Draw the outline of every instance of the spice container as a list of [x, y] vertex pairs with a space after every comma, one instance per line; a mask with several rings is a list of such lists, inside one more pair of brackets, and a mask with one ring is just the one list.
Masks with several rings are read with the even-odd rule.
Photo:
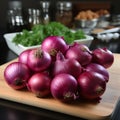
[[28, 27], [30, 30], [33, 26], [41, 23], [41, 13], [39, 9], [37, 9], [29, 8], [28, 11], [28, 21], [27, 19], [28, 23]]
[[8, 32], [17, 32], [22, 31], [22, 29], [26, 28], [26, 23], [25, 25], [24, 19], [22, 13], [23, 15], [22, 10], [22, 3], [19, 1], [13, 1], [9, 2], [9, 8], [7, 12], [7, 28]]
[[49, 12], [50, 2], [48, 1], [41, 1], [40, 3], [41, 7], [42, 15], [41, 13], [42, 19], [42, 23], [45, 24], [49, 23], [50, 21], [50, 17]]
[[70, 2], [64, 2], [60, 1], [62, 2], [57, 2], [56, 9], [57, 7], [57, 11], [55, 17], [56, 21], [57, 21], [67, 26], [67, 27], [71, 27], [72, 23], [73, 16], [72, 11], [72, 3]]

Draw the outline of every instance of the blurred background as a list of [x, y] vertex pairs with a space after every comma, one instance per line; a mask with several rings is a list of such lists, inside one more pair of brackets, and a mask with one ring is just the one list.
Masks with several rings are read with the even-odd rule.
[[[44, 13], [45, 15], [47, 11], [49, 19], [47, 19], [47, 21], [43, 21], [46, 22], [62, 19], [58, 17], [60, 16], [56, 16], [57, 10], [62, 8], [59, 6], [57, 6], [57, 2], [65, 2], [63, 1], [71, 2], [72, 4], [72, 9], [68, 4], [68, 10], [66, 7], [65, 10], [73, 11], [72, 12], [72, 19], [75, 18], [75, 17], [80, 11], [85, 10], [89, 10], [96, 11], [102, 9], [107, 10], [111, 16], [112, 17], [119, 16], [120, 19], [120, 9], [119, 4], [120, 6], [120, 1], [118, 0], [105, 0], [107, 1], [101, 0], [96, 0], [98, 1], [90, 0], [47, 0], [47, 1], [49, 4], [44, 5], [40, 2], [46, 2], [46, 0], [10, 0], [1, 0], [0, 5], [0, 34], [7, 32], [14, 32], [14, 30], [9, 30], [12, 29], [10, 25], [10, 20], [13, 16], [12, 17], [13, 13], [12, 8], [17, 7], [15, 8], [20, 8], [20, 11], [17, 11], [17, 13], [20, 18], [20, 16], [23, 17], [18, 19], [22, 19], [24, 23], [23, 23], [24, 28], [30, 29], [30, 25], [28, 25], [28, 16], [30, 20], [31, 12], [33, 16], [34, 12], [36, 16], [36, 20], [38, 16], [39, 18], [39, 20], [37, 21], [33, 21], [35, 22], [31, 24], [36, 24], [41, 22], [43, 17], [44, 17]], [[9, 4], [14, 1], [18, 1], [20, 3], [16, 4]], [[45, 11], [42, 10], [45, 9]], [[116, 19], [115, 17], [114, 20]], [[11, 21], [13, 22], [12, 19]], [[19, 31], [22, 29], [18, 30]], [[46, 17], [45, 19], [46, 20]]]

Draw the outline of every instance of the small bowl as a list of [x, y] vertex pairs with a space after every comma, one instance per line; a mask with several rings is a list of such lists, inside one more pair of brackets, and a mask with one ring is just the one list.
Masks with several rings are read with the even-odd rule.
[[105, 28], [109, 26], [110, 22], [109, 23], [110, 17], [110, 15], [108, 13], [107, 15], [103, 15], [99, 17], [97, 27], [101, 28]]
[[97, 25], [98, 19], [94, 19], [90, 20], [80, 19], [82, 20], [75, 20], [75, 24], [77, 28], [85, 28], [92, 29], [96, 27]]

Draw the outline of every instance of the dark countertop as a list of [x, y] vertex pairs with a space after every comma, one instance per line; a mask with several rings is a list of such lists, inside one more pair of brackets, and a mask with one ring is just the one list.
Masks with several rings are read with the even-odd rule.
[[[43, 119], [46, 120], [69, 120], [82, 120], [84, 119], [77, 118], [72, 116], [66, 115], [59, 113], [42, 109], [29, 106], [13, 102], [8, 101], [1, 99], [0, 100], [0, 120], [39, 120]], [[8, 48], [6, 43], [4, 39], [2, 33], [0, 36], [0, 65], [4, 64], [5, 63], [18, 57], [15, 53], [14, 53]], [[90, 50], [92, 50], [99, 47], [106, 47], [112, 51], [114, 53], [120, 53], [120, 39], [118, 40], [114, 40], [108, 43], [99, 41], [99, 40], [94, 39], [90, 47]]]

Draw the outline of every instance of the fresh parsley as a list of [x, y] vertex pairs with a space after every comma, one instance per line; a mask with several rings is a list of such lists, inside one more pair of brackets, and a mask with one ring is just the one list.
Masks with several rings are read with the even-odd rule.
[[49, 36], [63, 36], [66, 42], [66, 43], [70, 44], [75, 40], [86, 38], [85, 34], [82, 30], [78, 30], [74, 32], [70, 29], [62, 24], [58, 22], [50, 22], [50, 23], [45, 25], [41, 24], [37, 25], [34, 26], [31, 31], [23, 29], [25, 30], [21, 31], [23, 32], [21, 33], [16, 34], [16, 35], [13, 40], [14, 43], [19, 44], [20, 44], [27, 47], [36, 45], [40, 45], [45, 38]]

